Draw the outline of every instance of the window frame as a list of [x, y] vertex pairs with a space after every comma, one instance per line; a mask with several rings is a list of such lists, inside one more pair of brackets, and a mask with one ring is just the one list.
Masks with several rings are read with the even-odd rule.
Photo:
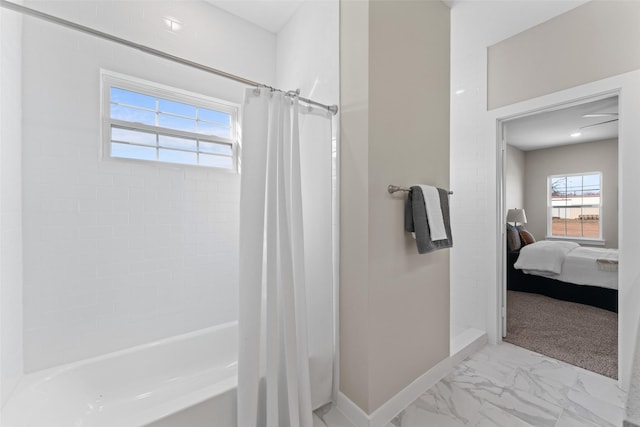
[[[101, 93], [101, 159], [110, 161], [143, 162], [149, 164], [159, 164], [183, 167], [199, 167], [224, 172], [239, 173], [239, 105], [234, 103], [195, 93], [185, 90], [154, 82], [106, 70], [101, 69], [100, 75]], [[111, 118], [111, 87], [118, 88], [172, 101], [222, 112], [230, 115], [230, 123], [231, 139], [213, 135], [200, 134], [174, 129], [129, 122]], [[159, 159], [157, 154], [155, 160], [111, 156], [112, 140], [111, 127], [138, 131], [180, 138], [196, 139], [200, 141], [231, 145], [232, 168], [188, 163], [170, 162]], [[202, 151], [187, 151], [178, 149], [174, 150], [200, 154]]]
[[[547, 227], [546, 240], [562, 240], [569, 241], [588, 242], [592, 244], [604, 244], [603, 235], [603, 208], [604, 204], [603, 179], [603, 173], [600, 171], [590, 171], [592, 172], [571, 173], [555, 174], [547, 176]], [[599, 225], [598, 229], [599, 233], [598, 237], [570, 236], [560, 236], [552, 234], [553, 220], [552, 189], [552, 182], [553, 178], [580, 176], [585, 176], [588, 175], [598, 175], [600, 182], [600, 200], [598, 205], [590, 204], [572, 205], [572, 207], [598, 207], [599, 211], [599, 218], [598, 216]]]

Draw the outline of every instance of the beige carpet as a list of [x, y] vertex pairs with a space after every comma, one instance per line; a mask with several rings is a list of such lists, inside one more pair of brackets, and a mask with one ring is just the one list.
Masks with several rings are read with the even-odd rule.
[[562, 301], [536, 294], [512, 291], [508, 291], [507, 300], [507, 336], [505, 341], [612, 378], [617, 379], [617, 331], [618, 317], [616, 313], [586, 305]]

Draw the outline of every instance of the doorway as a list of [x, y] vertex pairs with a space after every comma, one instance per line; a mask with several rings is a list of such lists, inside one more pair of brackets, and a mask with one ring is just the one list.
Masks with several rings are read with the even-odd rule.
[[[618, 253], [618, 91], [611, 92], [515, 114], [498, 119], [498, 212], [501, 247], [499, 271], [501, 331], [504, 340], [614, 378], [618, 372], [617, 273], [606, 273], [600, 278], [596, 260], [586, 267], [596, 269], [595, 274], [576, 270], [574, 256], [585, 253], [599, 257], [601, 251]], [[513, 267], [522, 254], [520, 244], [544, 241], [528, 248], [527, 256], [541, 245], [563, 245], [567, 242], [579, 248], [566, 259], [565, 275], [538, 277]], [[588, 324], [604, 325], [599, 337]], [[601, 306], [608, 299], [608, 305]]]

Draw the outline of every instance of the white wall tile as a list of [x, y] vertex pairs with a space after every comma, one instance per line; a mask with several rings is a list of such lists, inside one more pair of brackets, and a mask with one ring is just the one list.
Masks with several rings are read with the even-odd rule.
[[[28, 372], [236, 319], [237, 315], [237, 262], [239, 175], [202, 168], [101, 159], [99, 68], [103, 68], [241, 104], [244, 86], [119, 46], [31, 19], [24, 23], [24, 159], [23, 164], [25, 296], [24, 364]], [[255, 80], [271, 84], [275, 81], [276, 36], [201, 2], [68, 2], [26, 2], [32, 7]], [[166, 31], [161, 18], [169, 13], [184, 20], [184, 31], [172, 35]]]
[[22, 331], [23, 327], [22, 290], [22, 217], [21, 182], [22, 164], [20, 160], [23, 145], [21, 131], [21, 72], [22, 18], [13, 12], [2, 10], [0, 14], [0, 195], [0, 407], [4, 405], [23, 373], [23, 348]]

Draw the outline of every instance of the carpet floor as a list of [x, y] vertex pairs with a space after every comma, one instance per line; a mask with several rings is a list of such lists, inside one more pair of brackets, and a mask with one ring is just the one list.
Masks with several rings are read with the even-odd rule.
[[618, 348], [617, 344], [618, 318], [616, 313], [586, 305], [563, 301], [536, 294], [508, 290], [507, 299], [507, 335], [503, 340], [513, 344], [612, 378], [617, 379]]

